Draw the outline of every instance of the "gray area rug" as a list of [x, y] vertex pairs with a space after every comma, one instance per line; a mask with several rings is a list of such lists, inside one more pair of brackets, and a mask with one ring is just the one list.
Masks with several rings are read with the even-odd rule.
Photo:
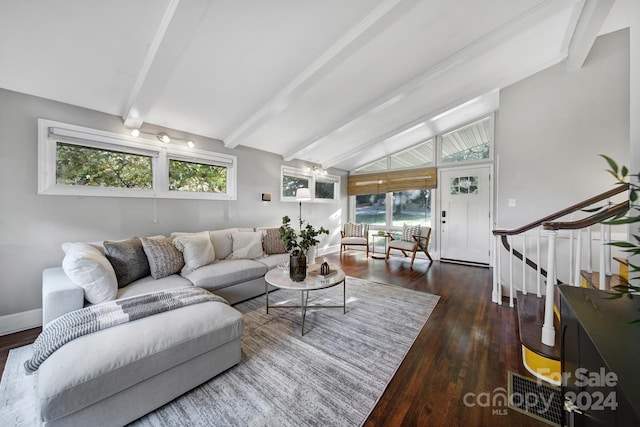
[[[380, 397], [440, 298], [426, 293], [347, 277], [347, 310], [322, 308], [307, 311], [304, 336], [300, 335], [301, 319], [299, 309], [275, 309], [266, 314], [264, 296], [236, 305], [237, 309], [245, 314], [245, 329], [242, 339], [242, 360], [238, 365], [133, 423], [134, 426], [359, 426], [364, 422]], [[0, 425], [32, 426], [38, 424], [35, 406], [35, 376], [25, 376], [22, 364], [31, 354], [31, 345], [11, 350], [0, 386]], [[342, 304], [342, 285], [311, 293], [311, 304]], [[300, 292], [279, 290], [270, 294], [270, 304], [298, 304]]]

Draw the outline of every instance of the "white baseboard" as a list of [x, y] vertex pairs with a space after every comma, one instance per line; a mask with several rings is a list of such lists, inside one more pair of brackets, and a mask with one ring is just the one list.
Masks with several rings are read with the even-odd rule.
[[0, 316], [0, 336], [5, 335], [37, 327], [42, 325], [42, 308], [3, 316]]

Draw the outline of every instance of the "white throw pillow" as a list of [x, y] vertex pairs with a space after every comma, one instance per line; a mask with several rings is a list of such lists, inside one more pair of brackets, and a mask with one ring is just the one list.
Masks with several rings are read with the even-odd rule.
[[264, 257], [264, 254], [262, 246], [262, 231], [256, 232], [237, 232], [231, 233], [231, 238], [233, 242], [233, 251], [229, 258], [230, 259], [255, 259]]
[[207, 265], [215, 261], [215, 253], [208, 231], [203, 232], [176, 236], [173, 240], [175, 247], [182, 252], [185, 264], [184, 268], [187, 272], [191, 272], [202, 266]]
[[63, 269], [72, 282], [84, 289], [85, 299], [92, 304], [96, 304], [115, 299], [118, 288], [117, 280], [115, 272], [111, 264], [102, 252], [94, 246], [82, 243], [64, 244], [63, 247], [65, 254], [62, 264]]

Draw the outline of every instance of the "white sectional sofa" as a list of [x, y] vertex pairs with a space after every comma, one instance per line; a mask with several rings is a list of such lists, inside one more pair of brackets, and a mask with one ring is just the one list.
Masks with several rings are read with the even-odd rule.
[[[240, 362], [241, 356], [242, 315], [231, 306], [220, 302], [207, 302], [179, 308], [82, 336], [64, 345], [41, 364], [38, 370], [38, 391], [41, 419], [44, 425], [124, 425], [155, 409]], [[158, 236], [115, 241], [64, 244], [65, 256], [62, 267], [45, 269], [43, 273], [43, 327], [62, 315], [87, 306], [153, 292], [188, 286], [199, 286], [225, 298], [230, 305], [265, 293], [264, 274], [281, 262], [288, 261], [288, 255], [277, 235], [277, 227], [256, 229], [242, 229], [234, 228], [193, 233], [173, 233], [170, 237]]]

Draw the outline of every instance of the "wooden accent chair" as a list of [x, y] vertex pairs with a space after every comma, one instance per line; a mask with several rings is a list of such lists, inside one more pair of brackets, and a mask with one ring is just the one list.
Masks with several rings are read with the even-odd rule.
[[366, 256], [369, 257], [369, 224], [361, 224], [345, 223], [342, 231], [341, 231], [340, 254], [342, 257], [343, 248], [346, 246], [365, 246], [366, 250]]
[[433, 261], [428, 251], [428, 247], [431, 233], [431, 228], [429, 227], [421, 226], [418, 234], [414, 234], [409, 227], [405, 226], [402, 239], [396, 239], [388, 232], [389, 240], [386, 253], [385, 260], [388, 260], [389, 254], [391, 249], [400, 250], [407, 258], [411, 252], [411, 260], [410, 269], [413, 266], [416, 254], [418, 250], [424, 252], [430, 261]]

